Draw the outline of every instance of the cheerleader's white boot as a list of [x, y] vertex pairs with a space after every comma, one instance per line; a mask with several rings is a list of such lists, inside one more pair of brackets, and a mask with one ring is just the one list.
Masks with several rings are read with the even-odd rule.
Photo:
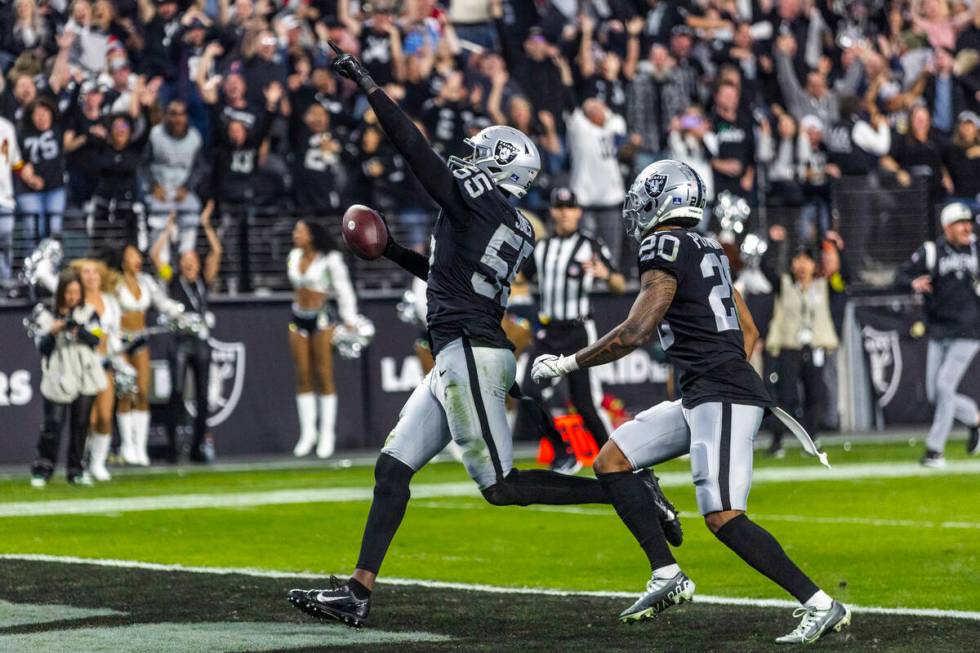
[[111, 440], [111, 435], [92, 432], [88, 438], [89, 444], [89, 471], [92, 477], [97, 481], [108, 481], [112, 478], [106, 466]]
[[295, 457], [303, 457], [309, 454], [317, 443], [318, 436], [316, 426], [316, 403], [314, 393], [297, 394], [296, 401], [300, 427], [300, 437], [293, 451]]
[[317, 458], [325, 459], [330, 457], [334, 454], [336, 436], [335, 430], [337, 399], [335, 394], [328, 395], [319, 395], [320, 419], [320, 424], [318, 441], [316, 451]]
[[148, 454], [148, 439], [151, 416], [149, 411], [140, 410], [132, 412], [133, 420], [133, 429], [134, 451], [136, 458], [136, 464], [142, 466], [150, 466], [150, 460]]
[[138, 464], [138, 455], [136, 452], [134, 437], [135, 434], [134, 427], [135, 412], [116, 413], [121, 442], [119, 454], [125, 463], [133, 465]]

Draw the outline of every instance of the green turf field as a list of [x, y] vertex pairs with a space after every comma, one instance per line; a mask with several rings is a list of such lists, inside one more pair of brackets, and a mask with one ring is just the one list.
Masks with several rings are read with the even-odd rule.
[[[313, 464], [295, 469], [224, 471], [195, 468], [155, 474], [122, 473], [112, 482], [92, 488], [69, 488], [60, 477], [43, 491], [29, 488], [26, 475], [0, 479], [0, 554], [39, 554], [200, 566], [274, 570], [288, 574], [348, 573], [356, 558], [372, 480], [370, 467], [336, 468]], [[861, 445], [827, 448], [835, 469], [827, 472], [792, 449], [782, 462], [756, 456], [756, 476], [748, 513], [774, 533], [788, 551], [820, 585], [840, 600], [860, 606], [980, 611], [980, 459], [966, 459], [960, 443], [951, 443], [947, 472], [923, 471], [914, 464], [920, 448], [906, 445]], [[415, 477], [413, 501], [382, 571], [389, 577], [499, 586], [638, 593], [648, 576], [644, 556], [608, 506], [497, 508], [484, 504], [458, 463], [435, 463]], [[757, 650], [794, 625], [790, 608], [750, 608], [697, 604], [673, 609], [661, 621], [627, 628], [615, 624], [615, 615], [628, 599], [492, 594], [453, 590], [417, 589], [420, 603], [413, 601], [411, 587], [380, 587], [372, 611], [372, 625], [380, 631], [429, 633], [435, 639], [371, 640], [324, 639], [322, 646], [398, 646], [399, 650], [470, 649], [460, 643], [480, 632], [481, 615], [498, 607], [480, 641], [499, 651], [514, 646], [513, 634], [527, 631], [532, 613], [554, 611], [575, 619], [576, 645], [538, 649], [616, 647], [643, 636], [669, 650]], [[186, 608], [167, 598], [150, 617], [144, 598], [131, 610], [125, 610], [126, 584], [111, 581], [140, 574], [152, 579], [151, 586], [183, 593], [185, 580], [207, 591], [208, 576], [84, 567], [56, 562], [28, 562], [0, 559], [0, 651], [39, 644], [31, 638], [50, 631], [50, 624], [5, 626], [4, 610], [25, 603], [109, 609], [138, 616], [81, 615], [75, 625], [143, 624], [140, 637], [153, 637], [148, 622], [193, 621], [308, 624], [283, 600], [288, 581], [254, 580], [263, 590], [243, 607], [185, 618]], [[675, 553], [702, 597], [788, 599], [715, 540], [699, 521], [685, 461], [677, 461], [657, 470], [671, 499], [682, 512], [686, 541]], [[955, 650], [980, 629], [980, 613], [969, 620], [856, 613], [851, 636], [836, 638], [853, 650]], [[757, 627], [742, 643], [722, 625], [733, 615], [748, 616]], [[80, 591], [48, 593], [37, 586], [44, 577], [73, 578]], [[235, 649], [229, 641], [215, 649], [203, 644], [199, 650], [285, 650], [259, 642]], [[662, 639], [667, 617], [688, 640]], [[301, 635], [287, 650], [317, 648]], [[876, 633], [900, 626], [909, 635], [897, 638]], [[74, 651], [87, 650], [88, 635], [79, 631]], [[227, 587], [230, 577], [221, 575], [213, 587]], [[444, 600], [458, 619], [446, 621]]]

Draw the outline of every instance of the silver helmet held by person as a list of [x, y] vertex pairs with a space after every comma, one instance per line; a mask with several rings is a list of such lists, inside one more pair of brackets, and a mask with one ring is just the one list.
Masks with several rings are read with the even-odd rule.
[[470, 138], [464, 139], [464, 143], [473, 149], [473, 153], [466, 158], [450, 157], [449, 162], [451, 166], [467, 165], [476, 167], [485, 172], [495, 181], [496, 185], [519, 198], [524, 197], [532, 185], [541, 168], [541, 157], [535, 144], [528, 136], [516, 129], [508, 126], [494, 125], [483, 129]]
[[627, 193], [623, 209], [623, 217], [627, 232], [639, 241], [657, 226], [668, 223], [686, 227], [696, 226], [702, 220], [705, 204], [705, 185], [695, 170], [683, 162], [667, 159], [649, 165], [638, 175]]

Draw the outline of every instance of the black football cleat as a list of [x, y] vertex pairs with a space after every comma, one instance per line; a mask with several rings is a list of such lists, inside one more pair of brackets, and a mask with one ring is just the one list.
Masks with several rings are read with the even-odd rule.
[[647, 584], [645, 591], [636, 602], [619, 615], [620, 622], [626, 624], [652, 618], [672, 606], [693, 600], [696, 585], [682, 572], [678, 572], [672, 579], [659, 579], [653, 576]]
[[329, 588], [320, 590], [316, 589], [309, 590], [293, 589], [288, 594], [289, 601], [298, 609], [305, 613], [320, 619], [330, 619], [339, 621], [352, 628], [360, 628], [367, 619], [370, 608], [370, 598], [360, 599], [356, 598], [346, 582], [331, 576], [329, 580]]
[[565, 475], [574, 475], [581, 470], [582, 466], [573, 452], [566, 449], [562, 452], [556, 452], [550, 467], [552, 471]]
[[683, 534], [678, 513], [672, 504], [666, 497], [659, 484], [657, 477], [648, 469], [643, 469], [636, 472], [648, 489], [660, 518], [660, 522], [666, 539], [672, 546], [679, 547], [683, 541]]

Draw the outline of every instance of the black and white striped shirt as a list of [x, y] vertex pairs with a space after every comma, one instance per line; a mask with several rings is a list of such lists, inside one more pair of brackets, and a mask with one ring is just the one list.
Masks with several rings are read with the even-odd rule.
[[535, 245], [534, 255], [530, 257], [524, 269], [525, 277], [537, 283], [542, 321], [588, 320], [591, 316], [591, 305], [589, 296], [593, 289], [594, 275], [582, 265], [595, 259], [602, 261], [612, 272], [616, 272], [609, 249], [596, 238], [581, 231], [577, 231], [567, 236], [551, 236], [541, 240]]

